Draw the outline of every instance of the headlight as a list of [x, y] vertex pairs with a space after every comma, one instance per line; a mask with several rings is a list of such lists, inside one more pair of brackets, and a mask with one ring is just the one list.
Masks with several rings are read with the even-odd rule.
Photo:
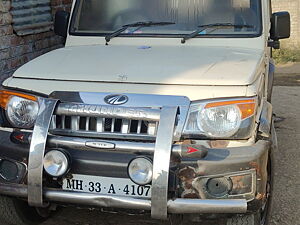
[[128, 166], [128, 174], [131, 180], [135, 183], [139, 185], [144, 185], [148, 184], [152, 181], [152, 177], [153, 169], [152, 163], [149, 159], [142, 157], [138, 157], [140, 158], [136, 158], [131, 161]]
[[58, 177], [62, 176], [67, 173], [67, 172], [69, 168], [69, 159], [62, 151], [54, 150], [50, 150], [44, 157], [44, 161], [43, 163], [45, 171], [50, 175], [54, 177]]
[[186, 123], [184, 131], [184, 135], [191, 137], [200, 137], [198, 136], [213, 138], [246, 138], [250, 135], [251, 128], [254, 123], [254, 116], [256, 108], [256, 101], [253, 97], [252, 99], [247, 99], [229, 100], [208, 102], [204, 102], [192, 103], [189, 112], [188, 119]]
[[7, 118], [11, 125], [18, 128], [29, 128], [33, 127], [37, 117], [39, 109], [39, 106], [37, 102], [37, 98], [33, 96], [28, 95], [15, 92], [5, 91], [0, 91], [0, 105], [6, 112]]

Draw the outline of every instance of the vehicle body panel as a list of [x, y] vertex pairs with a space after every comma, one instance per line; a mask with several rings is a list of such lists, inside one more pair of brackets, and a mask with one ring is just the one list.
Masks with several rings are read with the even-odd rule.
[[250, 97], [256, 95], [262, 78], [257, 79], [255, 83], [251, 85], [239, 86], [213, 86], [215, 85], [207, 86], [173, 85], [135, 84], [123, 83], [88, 82], [90, 81], [69, 81], [67, 86], [65, 81], [31, 79], [13, 78], [9, 78], [2, 84], [6, 87], [29, 91], [47, 95], [51, 94], [54, 91], [68, 91], [91, 92], [98, 92], [98, 91], [110, 93], [129, 93], [146, 94], [169, 95], [176, 95], [187, 96], [191, 100], [195, 100], [215, 98], [242, 97]]
[[120, 83], [121, 82], [132, 83], [190, 85], [235, 85], [239, 86], [252, 84], [255, 80], [258, 74], [257, 69], [261, 63], [263, 56], [263, 52], [248, 49], [212, 47], [193, 47], [184, 45], [174, 46], [155, 46], [151, 47], [135, 46], [115, 46], [92, 46], [68, 47], [50, 52], [26, 64], [13, 75], [13, 77], [22, 78], [63, 80], [68, 81], [82, 81], [87, 80], [91, 82], [113, 82]]

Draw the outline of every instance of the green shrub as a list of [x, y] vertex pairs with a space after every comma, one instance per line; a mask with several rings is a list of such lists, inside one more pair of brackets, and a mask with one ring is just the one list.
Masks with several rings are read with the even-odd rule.
[[287, 49], [280, 49], [278, 50], [273, 50], [273, 57], [275, 61], [277, 64], [281, 64], [289, 62], [300, 62], [300, 49], [295, 50]]

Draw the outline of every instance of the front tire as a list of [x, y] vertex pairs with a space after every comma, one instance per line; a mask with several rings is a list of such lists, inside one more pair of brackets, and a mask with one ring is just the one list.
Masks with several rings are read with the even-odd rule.
[[233, 217], [228, 219], [226, 225], [260, 225], [261, 218], [259, 214], [260, 213], [255, 213], [257, 214], [242, 215]]
[[4, 196], [0, 196], [0, 223], [4, 225], [37, 225], [45, 221], [49, 216], [49, 215], [45, 216], [47, 215], [41, 216], [41, 215], [36, 208], [28, 206], [28, 204], [24, 201]]
[[274, 152], [277, 148], [277, 139], [276, 132], [274, 127], [274, 123], [272, 123], [271, 137], [272, 143], [271, 152], [270, 150], [269, 155], [267, 169], [268, 173], [267, 190], [267, 199], [265, 203], [262, 207], [257, 213], [246, 215], [242, 215], [231, 218], [227, 220], [227, 225], [268, 225], [271, 216], [272, 206], [272, 198], [274, 182], [274, 161], [273, 156], [274, 158]]

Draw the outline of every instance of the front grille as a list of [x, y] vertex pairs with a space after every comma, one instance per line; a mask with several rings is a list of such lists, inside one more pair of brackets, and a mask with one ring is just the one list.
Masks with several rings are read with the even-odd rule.
[[58, 110], [56, 114], [57, 115], [53, 115], [50, 129], [50, 133], [59, 135], [91, 137], [108, 138], [133, 139], [155, 140], [156, 135], [159, 122], [152, 119], [147, 120], [143, 117], [142, 119], [135, 118], [131, 119], [118, 116], [114, 115], [110, 117], [106, 114], [104, 118], [99, 112], [99, 116], [95, 116], [95, 110], [91, 116], [86, 116], [90, 112], [85, 112], [83, 116], [81, 111], [76, 116], [76, 112], [72, 111], [71, 116], [68, 110], [63, 110]]
[[146, 134], [154, 136], [156, 134], [157, 122], [144, 121], [140, 120], [134, 120], [111, 118], [105, 118], [73, 116], [62, 116], [54, 115], [52, 119], [52, 129], [80, 131], [97, 132], [101, 133], [106, 132], [112, 133], [135, 134]]

